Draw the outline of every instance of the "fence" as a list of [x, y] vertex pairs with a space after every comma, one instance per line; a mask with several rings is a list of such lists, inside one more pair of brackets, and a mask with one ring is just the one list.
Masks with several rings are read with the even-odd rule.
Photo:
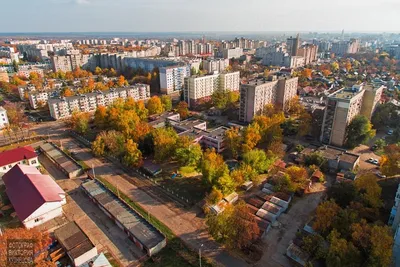
[[[117, 165], [127, 173], [131, 175], [133, 171], [139, 178], [146, 179], [146, 181], [148, 181], [163, 193], [167, 195], [174, 200], [180, 204], [186, 207], [196, 204], [192, 201], [188, 201], [190, 200], [181, 196], [176, 192], [163, 185], [159, 184], [156, 180], [154, 180], [150, 177], [138, 169], [129, 168], [123, 165], [118, 158], [109, 155], [105, 155], [104, 158], [105, 158], [109, 161]], [[70, 131], [71, 136], [75, 138], [79, 141], [86, 146], [90, 148], [91, 147], [91, 143], [85, 138], [77, 133], [73, 131]]]

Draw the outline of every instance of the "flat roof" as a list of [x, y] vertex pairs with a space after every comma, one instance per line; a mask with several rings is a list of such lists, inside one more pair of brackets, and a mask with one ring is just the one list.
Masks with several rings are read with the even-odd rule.
[[63, 168], [66, 172], [71, 173], [81, 169], [81, 166], [73, 160], [62, 151], [54, 145], [51, 143], [45, 143], [40, 146], [41, 151], [42, 150], [48, 155], [58, 164]]
[[82, 187], [95, 199], [115, 218], [140, 242], [149, 249], [155, 247], [165, 239], [165, 236], [128, 205], [121, 201], [116, 196], [97, 181], [95, 179], [82, 184]]

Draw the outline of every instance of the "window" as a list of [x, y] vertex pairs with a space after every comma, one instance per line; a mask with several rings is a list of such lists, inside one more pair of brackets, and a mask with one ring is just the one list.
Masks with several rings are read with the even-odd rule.
[[12, 167], [11, 163], [10, 165], [8, 165], [9, 168], [13, 168]]
[[39, 218], [37, 218], [33, 221], [38, 222], [39, 220]]
[[32, 164], [36, 164], [38, 162], [36, 160], [32, 160], [31, 163]]
[[8, 168], [5, 166], [4, 165], [3, 170], [6, 170]]

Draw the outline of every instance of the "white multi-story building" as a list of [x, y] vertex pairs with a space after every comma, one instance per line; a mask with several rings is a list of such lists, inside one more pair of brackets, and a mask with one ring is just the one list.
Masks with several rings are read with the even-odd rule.
[[211, 74], [215, 72], [224, 72], [229, 65], [229, 59], [210, 59], [203, 61], [203, 70], [207, 71], [207, 73]]
[[240, 86], [240, 72], [233, 72], [231, 73], [226, 73], [216, 74], [204, 76], [193, 76], [185, 78], [185, 83], [184, 98], [187, 103], [191, 107], [198, 105], [202, 101], [207, 101], [217, 89], [223, 90], [238, 91]]
[[273, 104], [285, 111], [290, 100], [297, 95], [298, 77], [286, 79], [286, 78], [270, 81], [265, 80], [267, 79], [258, 79], [250, 81], [240, 86], [240, 100], [239, 121], [250, 122], [254, 116], [260, 114], [268, 104]]
[[161, 92], [167, 94], [171, 94], [173, 93], [182, 91], [184, 87], [184, 81], [185, 77], [189, 77], [190, 75], [191, 70], [188, 64], [183, 66], [178, 66], [164, 67], [160, 68], [160, 84]]
[[108, 106], [114, 103], [115, 100], [119, 98], [125, 99], [130, 97], [137, 101], [140, 100], [146, 100], [150, 98], [150, 86], [145, 84], [137, 84], [130, 87], [124, 88], [110, 89], [110, 90], [101, 92], [101, 91], [78, 96], [66, 97], [59, 99], [49, 99], [48, 102], [50, 114], [56, 120], [70, 117], [74, 111], [88, 112], [94, 112], [98, 106]]
[[9, 123], [8, 119], [7, 112], [3, 107], [0, 107], [0, 129], [2, 129], [6, 127]]
[[30, 106], [34, 109], [36, 109], [42, 107], [47, 104], [49, 97], [49, 92], [45, 91], [41, 92], [35, 92], [29, 93], [29, 98]]

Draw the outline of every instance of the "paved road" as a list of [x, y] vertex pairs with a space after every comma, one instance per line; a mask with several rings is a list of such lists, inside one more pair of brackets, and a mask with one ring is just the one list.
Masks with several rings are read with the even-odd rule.
[[69, 221], [75, 221], [89, 237], [99, 251], [109, 251], [122, 266], [136, 266], [140, 265], [139, 258], [146, 257], [145, 253], [138, 248], [115, 223], [106, 216], [84, 193], [79, 187], [82, 181], [79, 179], [66, 179], [66, 176], [51, 163], [44, 155], [40, 155], [39, 158], [41, 163], [49, 173], [67, 194], [67, 204], [63, 206], [63, 213]]
[[93, 157], [88, 149], [79, 147], [75, 140], [71, 138], [63, 139], [63, 145], [72, 151], [77, 153], [76, 157], [80, 160], [82, 160], [89, 166], [94, 166], [96, 176], [100, 176], [118, 188], [122, 192], [128, 196], [134, 201], [138, 203], [152, 215], [164, 223], [191, 248], [197, 251], [203, 243], [202, 255], [213, 259], [222, 266], [236, 266], [234, 267], [250, 266], [243, 260], [235, 257], [229, 254], [216, 242], [209, 235], [204, 223], [204, 219], [198, 217], [199, 213], [195, 207], [190, 210], [185, 210], [174, 206], [173, 203], [164, 203], [147, 193], [145, 188], [139, 188], [128, 181], [136, 178], [129, 176], [113, 165]]

